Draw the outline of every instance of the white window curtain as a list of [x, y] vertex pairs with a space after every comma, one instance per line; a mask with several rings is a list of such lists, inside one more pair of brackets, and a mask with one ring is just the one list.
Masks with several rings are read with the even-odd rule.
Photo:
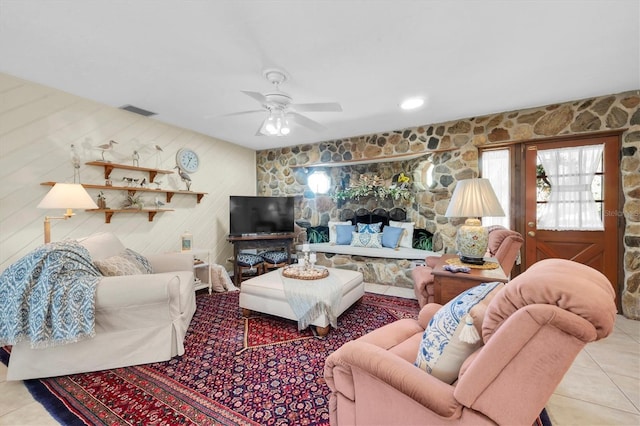
[[482, 222], [483, 226], [501, 225], [508, 229], [510, 228], [510, 219], [509, 215], [510, 199], [510, 158], [508, 149], [502, 149], [498, 150], [482, 151], [482, 177], [489, 180], [505, 213], [505, 217], [483, 217]]
[[551, 190], [548, 202], [539, 206], [538, 213], [538, 229], [554, 230], [603, 230], [603, 224], [591, 189], [595, 174], [602, 157], [604, 145], [590, 145], [578, 147], [544, 150], [538, 151], [538, 157], [551, 184]]

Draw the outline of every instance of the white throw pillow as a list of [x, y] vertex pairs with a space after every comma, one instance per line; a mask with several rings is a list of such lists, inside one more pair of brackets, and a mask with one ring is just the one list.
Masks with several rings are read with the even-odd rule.
[[405, 222], [395, 221], [389, 220], [389, 226], [398, 227], [405, 229], [405, 231], [401, 237], [399, 247], [413, 248], [413, 238], [414, 228], [415, 222]]
[[96, 266], [104, 276], [140, 275], [144, 273], [140, 268], [140, 265], [130, 258], [123, 256], [113, 256], [111, 257], [93, 261]]
[[337, 234], [336, 229], [336, 225], [351, 225], [353, 224], [349, 221], [341, 221], [343, 222], [335, 221], [330, 221], [328, 222], [329, 234], [329, 243], [332, 244], [336, 244]]

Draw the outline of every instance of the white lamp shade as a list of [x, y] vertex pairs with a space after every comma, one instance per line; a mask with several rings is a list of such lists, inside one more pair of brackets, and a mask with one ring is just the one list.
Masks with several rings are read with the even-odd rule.
[[487, 216], [506, 216], [488, 179], [474, 178], [475, 179], [460, 180], [456, 186], [448, 207], [445, 213], [445, 217], [466, 217], [479, 218]]
[[37, 208], [48, 209], [71, 209], [75, 208], [86, 209], [95, 209], [99, 208], [81, 184], [76, 184], [56, 183], [38, 205]]

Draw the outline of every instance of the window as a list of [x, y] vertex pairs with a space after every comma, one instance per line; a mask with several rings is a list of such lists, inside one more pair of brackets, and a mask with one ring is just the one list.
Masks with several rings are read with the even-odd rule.
[[315, 171], [308, 176], [307, 183], [312, 192], [316, 194], [325, 194], [330, 190], [331, 180], [327, 173], [323, 171]]
[[505, 217], [483, 217], [482, 222], [483, 226], [500, 225], [510, 229], [510, 206], [511, 190], [511, 180], [510, 149], [498, 149], [496, 150], [488, 150], [482, 151], [481, 163], [482, 177], [489, 180], [505, 213]]

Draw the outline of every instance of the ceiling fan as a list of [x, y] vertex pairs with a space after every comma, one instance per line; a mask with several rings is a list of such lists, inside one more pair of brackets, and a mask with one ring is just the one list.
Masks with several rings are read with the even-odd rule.
[[263, 76], [274, 86], [275, 90], [265, 93], [246, 91], [242, 92], [259, 102], [263, 106], [261, 110], [245, 111], [227, 114], [229, 116], [246, 114], [266, 111], [267, 116], [261, 125], [256, 135], [277, 136], [284, 136], [290, 133], [291, 129], [290, 124], [292, 122], [315, 131], [325, 130], [325, 126], [299, 113], [302, 112], [342, 112], [341, 104], [335, 102], [323, 103], [306, 103], [296, 104], [290, 95], [280, 90], [280, 85], [288, 80], [289, 76], [283, 70], [272, 68], [263, 70]]

